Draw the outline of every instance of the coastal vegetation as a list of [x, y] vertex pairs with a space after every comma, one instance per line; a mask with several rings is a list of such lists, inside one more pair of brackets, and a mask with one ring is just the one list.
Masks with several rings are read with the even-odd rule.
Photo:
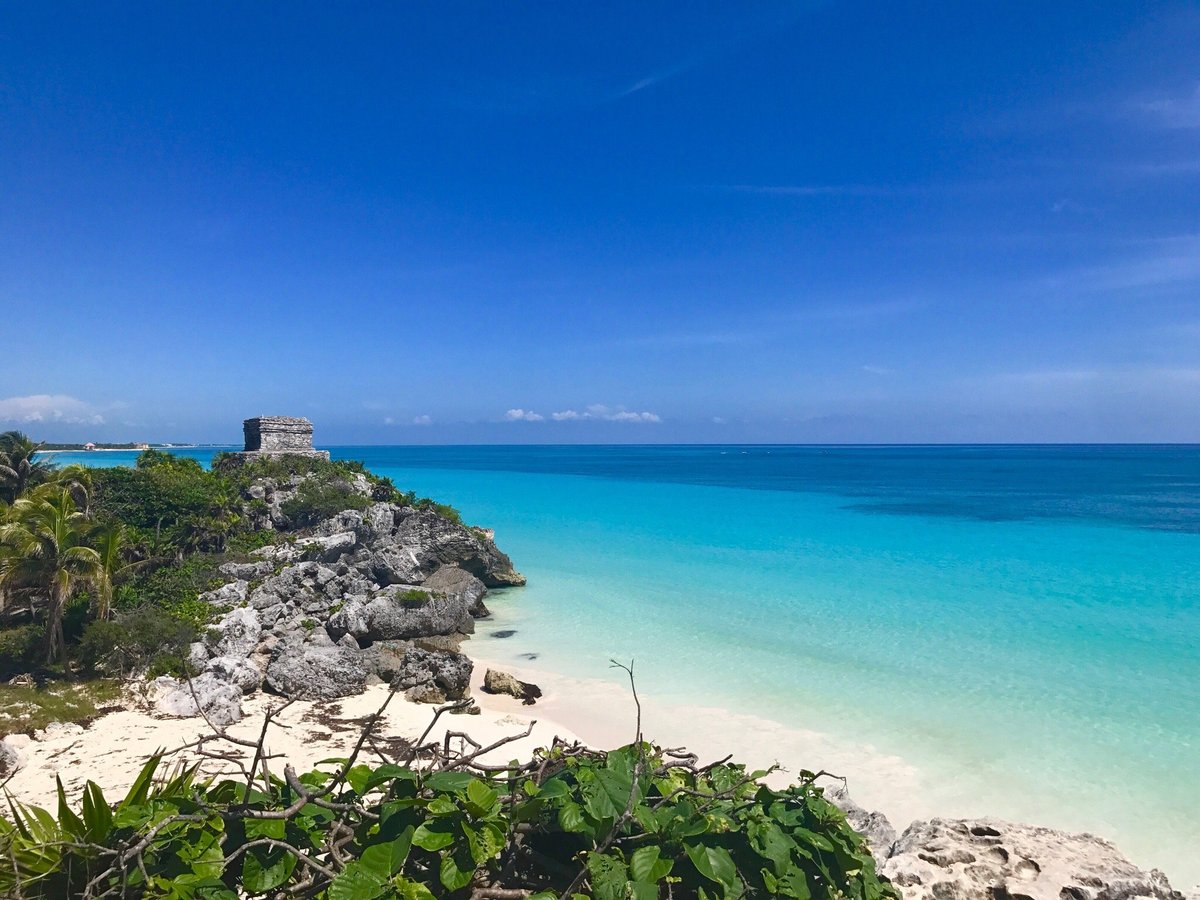
[[[299, 457], [264, 459], [236, 466], [230, 454], [219, 454], [209, 470], [194, 460], [151, 448], [139, 454], [134, 468], [57, 467], [38, 455], [43, 446], [17, 431], [0, 434], [0, 678], [29, 673], [38, 680], [94, 673], [183, 672], [187, 647], [213, 616], [213, 606], [196, 598], [217, 583], [220, 564], [245, 559], [251, 550], [286, 539], [333, 514], [383, 500], [432, 509], [458, 522], [457, 511], [398, 490], [389, 480], [370, 473], [359, 463]], [[264, 526], [264, 503], [251, 495], [250, 486], [265, 478], [296, 481], [298, 489], [282, 506], [284, 530]], [[354, 487], [356, 479], [369, 485], [368, 496]]]
[[383, 712], [382, 707], [364, 726], [351, 755], [304, 774], [271, 771], [264, 741], [272, 717], [267, 716], [245, 779], [207, 782], [195, 767], [169, 769], [161, 756], [150, 759], [122, 801], [111, 806], [98, 785], [88, 782], [78, 811], [68, 802], [60, 782], [57, 814], [17, 805], [11, 823], [0, 818], [0, 892], [30, 898], [168, 897], [174, 898], [319, 897], [337, 900], [448, 898], [550, 900], [688, 898], [846, 898], [850, 900], [899, 900], [891, 884], [879, 877], [864, 841], [814, 783], [819, 773], [801, 772], [796, 784], [782, 791], [767, 788], [760, 773], [724, 761], [701, 766], [693, 755], [661, 749], [642, 740], [608, 753], [558, 741], [523, 763], [485, 766], [478, 757], [525, 735], [515, 735], [484, 748], [466, 738], [461, 752], [439, 742], [406, 744], [397, 759], [370, 766], [358, 760]]
[[[471, 898], [832, 897], [878, 900], [897, 896], [876, 871], [869, 848], [806, 772], [786, 791], [772, 790], [757, 773], [725, 761], [705, 766], [683, 751], [665, 751], [642, 740], [608, 754], [557, 742], [525, 762], [483, 766], [478, 757], [523, 735], [483, 748], [461, 735], [466, 750], [451, 752], [449, 742], [399, 742], [399, 758], [389, 759], [368, 740], [382, 709], [366, 725], [351, 756], [304, 774], [272, 770], [264, 743], [270, 712], [243, 780], [215, 782], [156, 755], [122, 801], [111, 806], [100, 786], [89, 782], [77, 810], [60, 787], [56, 813], [13, 803], [11, 819], [0, 819], [0, 895], [31, 898], [308, 896], [332, 898]], [[0, 578], [0, 673], [19, 682], [0, 687], [2, 730], [27, 732], [55, 721], [86, 722], [121, 697], [124, 677], [194, 676], [188, 650], [228, 612], [211, 600], [230, 566], [285, 579], [285, 564], [263, 561], [342, 538], [317, 528], [376, 510], [414, 507], [425, 522], [448, 520], [458, 540], [479, 540], [455, 510], [402, 491], [358, 464], [305, 456], [257, 458], [218, 454], [212, 468], [151, 448], [130, 468], [53, 467], [37, 457], [37, 444], [13, 432], [1, 437]], [[424, 588], [393, 592], [405, 613], [444, 603], [444, 588], [471, 589], [474, 578], [451, 566]], [[322, 637], [329, 623], [307, 616], [298, 621], [306, 642]], [[234, 740], [216, 726], [197, 746]], [[368, 743], [383, 762], [369, 766], [357, 758]], [[433, 719], [471, 704], [460, 699], [438, 708]], [[406, 687], [396, 680], [387, 699]]]

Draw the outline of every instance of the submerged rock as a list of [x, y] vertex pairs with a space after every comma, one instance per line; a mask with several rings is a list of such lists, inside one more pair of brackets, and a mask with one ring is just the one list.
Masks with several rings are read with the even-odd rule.
[[1130, 900], [1137, 897], [1158, 900], [1182, 900], [1182, 895], [1171, 888], [1165, 876], [1155, 869], [1147, 872], [1134, 865], [1110, 842], [1089, 834], [1073, 834], [1052, 829], [988, 819], [951, 820], [937, 819], [914, 822], [899, 838], [881, 872], [899, 888], [907, 900], [1095, 900]]

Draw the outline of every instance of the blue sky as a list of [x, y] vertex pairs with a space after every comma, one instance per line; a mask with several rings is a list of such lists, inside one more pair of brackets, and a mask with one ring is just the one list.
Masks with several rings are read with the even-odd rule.
[[445, 4], [20, 3], [0, 10], [0, 296], [5, 350], [0, 365], [0, 424], [50, 439], [238, 441], [244, 416], [303, 413], [316, 422], [318, 442], [1021, 441], [1200, 440], [1200, 11], [1194, 3], [1077, 3]]

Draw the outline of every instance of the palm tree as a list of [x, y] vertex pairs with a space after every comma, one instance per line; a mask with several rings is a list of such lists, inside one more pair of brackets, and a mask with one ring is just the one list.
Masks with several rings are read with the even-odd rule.
[[126, 555], [130, 545], [127, 528], [119, 522], [96, 527], [91, 536], [91, 540], [99, 556], [100, 566], [92, 581], [95, 592], [94, 613], [96, 619], [107, 619], [110, 613], [115, 586], [123, 576], [147, 564], [148, 560], [127, 562]]
[[78, 464], [71, 464], [55, 470], [51, 473], [53, 482], [69, 490], [77, 505], [85, 515], [90, 515], [90, 502], [93, 483], [92, 470], [85, 466]]
[[12, 506], [9, 522], [0, 527], [0, 543], [7, 549], [0, 559], [0, 584], [42, 591], [46, 597], [46, 661], [51, 664], [61, 658], [66, 648], [62, 621], [65, 607], [81, 584], [96, 581], [102, 566], [100, 554], [88, 544], [90, 528], [86, 518], [78, 509], [69, 489], [47, 485], [32, 496], [19, 499]]
[[53, 467], [47, 462], [35, 460], [36, 455], [43, 445], [34, 442], [23, 433], [16, 431], [10, 431], [0, 434], [0, 498], [11, 503], [21, 496], [25, 490], [46, 480]]

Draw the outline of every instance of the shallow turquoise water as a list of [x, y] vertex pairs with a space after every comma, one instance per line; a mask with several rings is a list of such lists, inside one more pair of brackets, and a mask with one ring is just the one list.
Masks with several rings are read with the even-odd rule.
[[[1163, 866], [1183, 887], [1200, 878], [1200, 502], [1200, 448], [363, 448], [334, 448], [335, 456], [359, 458], [400, 485], [458, 506], [468, 520], [496, 528], [497, 541], [529, 578], [529, 587], [501, 593], [491, 603], [518, 634], [502, 641], [478, 635], [492, 652], [538, 654], [532, 665], [575, 676], [610, 679], [609, 658], [636, 658], [642, 690], [661, 699], [718, 706], [872, 745], [916, 765], [955, 813], [988, 813], [1092, 830], [1112, 838], [1139, 863]], [[105, 454], [104, 464], [125, 463], [124, 454]]]

